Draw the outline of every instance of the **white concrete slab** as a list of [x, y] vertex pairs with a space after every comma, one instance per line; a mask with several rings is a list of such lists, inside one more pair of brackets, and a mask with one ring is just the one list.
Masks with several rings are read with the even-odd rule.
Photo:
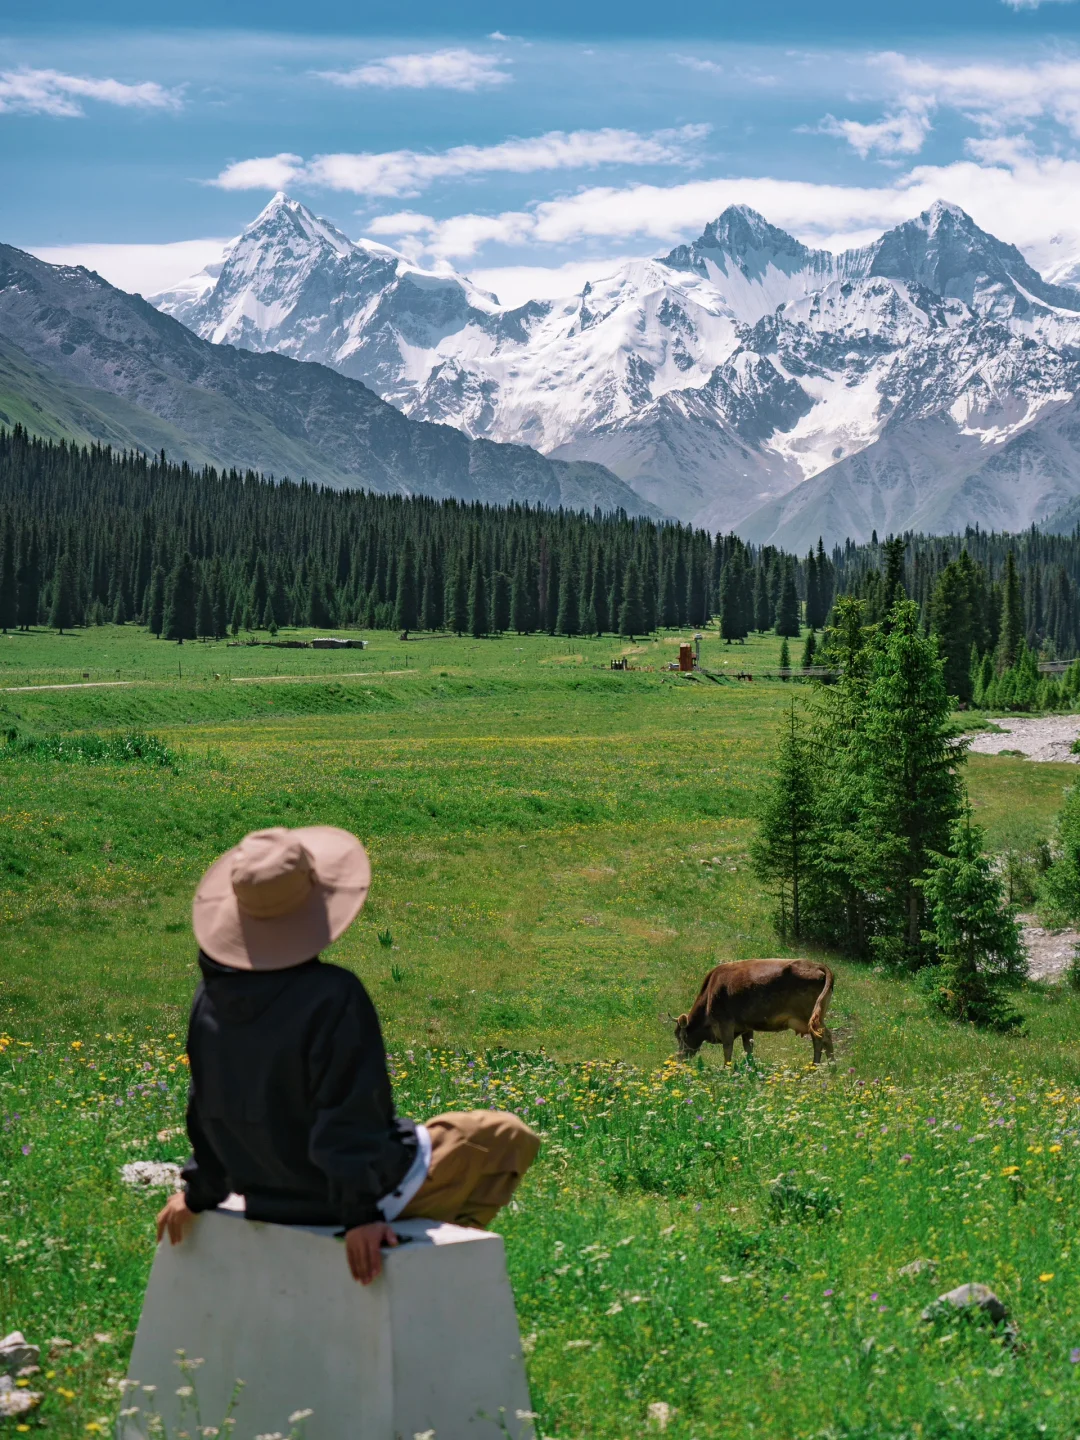
[[[393, 1228], [408, 1242], [384, 1253], [384, 1275], [365, 1288], [350, 1278], [341, 1241], [332, 1230], [261, 1224], [224, 1209], [201, 1216], [181, 1246], [159, 1245], [154, 1261], [129, 1367], [129, 1380], [156, 1387], [152, 1399], [133, 1387], [125, 1403], [141, 1410], [121, 1423], [123, 1440], [147, 1435], [147, 1404], [154, 1403], [173, 1438], [179, 1429], [219, 1425], [237, 1379], [246, 1382], [235, 1415], [234, 1440], [290, 1431], [290, 1415], [302, 1409], [314, 1412], [304, 1423], [305, 1440], [408, 1440], [433, 1430], [436, 1440], [478, 1440], [505, 1435], [524, 1440], [533, 1434], [520, 1340], [501, 1236], [434, 1222], [398, 1221]], [[178, 1351], [203, 1362], [189, 1378], [176, 1365]], [[185, 1400], [175, 1392], [190, 1382], [197, 1394]]]

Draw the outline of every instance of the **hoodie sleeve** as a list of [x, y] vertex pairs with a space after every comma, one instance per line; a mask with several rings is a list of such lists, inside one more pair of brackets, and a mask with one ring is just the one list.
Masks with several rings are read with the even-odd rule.
[[212, 1147], [202, 1124], [194, 1085], [190, 1085], [186, 1117], [188, 1135], [192, 1146], [192, 1154], [181, 1170], [188, 1208], [195, 1213], [215, 1208], [228, 1196], [230, 1188], [224, 1167]]
[[310, 1078], [316, 1113], [308, 1147], [311, 1160], [327, 1176], [331, 1199], [346, 1229], [382, 1219], [376, 1202], [394, 1190], [411, 1166], [418, 1145], [413, 1124], [396, 1120], [384, 1047], [375, 1008], [358, 981], [341, 1007], [320, 1027], [310, 1051]]

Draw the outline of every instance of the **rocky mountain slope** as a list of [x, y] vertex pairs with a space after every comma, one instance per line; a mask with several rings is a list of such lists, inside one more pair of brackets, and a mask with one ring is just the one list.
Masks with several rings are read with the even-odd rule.
[[51, 266], [11, 247], [0, 248], [0, 410], [10, 423], [20, 420], [35, 431], [167, 451], [174, 459], [233, 466], [339, 486], [361, 486], [385, 493], [419, 493], [499, 503], [515, 500], [537, 505], [612, 509], [622, 506], [635, 513], [657, 513], [604, 467], [588, 462], [552, 460], [523, 445], [503, 445], [469, 437], [453, 427], [411, 420], [364, 385], [322, 365], [210, 343], [139, 298], [118, 290], [86, 269]]
[[[568, 297], [508, 308], [458, 274], [432, 274], [383, 246], [353, 241], [293, 200], [278, 194], [227, 252], [220, 270], [154, 302], [209, 339], [322, 362], [365, 382], [411, 417], [451, 424], [470, 436], [526, 443], [556, 458], [593, 461], [609, 467], [646, 501], [682, 519], [796, 545], [921, 524], [997, 524], [1019, 529], [1080, 495], [1080, 461], [1067, 415], [1080, 387], [1080, 291], [1044, 279], [1019, 251], [983, 231], [959, 208], [941, 202], [865, 247], [838, 255], [810, 249], [745, 207], [730, 207], [695, 240], [658, 259], [627, 262]], [[1055, 274], [1071, 279], [1075, 266], [1057, 256]]]

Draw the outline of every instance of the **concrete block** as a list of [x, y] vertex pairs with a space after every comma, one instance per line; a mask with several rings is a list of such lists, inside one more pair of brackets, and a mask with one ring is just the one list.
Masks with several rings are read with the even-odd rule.
[[[384, 1252], [384, 1273], [367, 1288], [352, 1280], [341, 1241], [332, 1229], [247, 1222], [240, 1213], [223, 1208], [201, 1216], [181, 1246], [158, 1245], [133, 1348], [125, 1407], [141, 1407], [122, 1421], [122, 1440], [137, 1440], [148, 1433], [148, 1402], [161, 1414], [170, 1435], [220, 1423], [237, 1379], [246, 1382], [235, 1414], [234, 1440], [290, 1431], [290, 1414], [312, 1410], [304, 1425], [305, 1440], [410, 1440], [434, 1431], [434, 1440], [484, 1440], [507, 1434], [517, 1440], [534, 1435], [520, 1340], [501, 1236], [423, 1220], [394, 1222], [403, 1245]], [[177, 1350], [203, 1363], [188, 1378], [177, 1369]], [[175, 1393], [190, 1382], [197, 1393], [186, 1399]], [[151, 1401], [135, 1384], [156, 1387]]]

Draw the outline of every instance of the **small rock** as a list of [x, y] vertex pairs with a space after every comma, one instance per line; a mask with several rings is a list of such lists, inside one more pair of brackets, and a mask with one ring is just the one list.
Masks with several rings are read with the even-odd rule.
[[22, 1388], [16, 1388], [9, 1374], [1, 1374], [0, 1379], [0, 1418], [12, 1418], [26, 1414], [40, 1403], [43, 1397], [41, 1393]]
[[27, 1366], [37, 1365], [40, 1357], [39, 1347], [26, 1342], [22, 1332], [15, 1331], [0, 1339], [0, 1374], [9, 1376]]
[[925, 1321], [932, 1321], [942, 1318], [951, 1312], [977, 1311], [995, 1325], [1007, 1321], [1008, 1313], [1002, 1302], [988, 1286], [980, 1283], [967, 1283], [939, 1296], [937, 1300], [923, 1310], [921, 1318]]
[[136, 1161], [123, 1166], [120, 1173], [123, 1182], [137, 1188], [177, 1190], [181, 1187], [180, 1167], [172, 1162]]
[[937, 1268], [937, 1261], [923, 1257], [919, 1257], [899, 1268], [897, 1273], [899, 1277], [914, 1278], [926, 1272], [935, 1272]]

